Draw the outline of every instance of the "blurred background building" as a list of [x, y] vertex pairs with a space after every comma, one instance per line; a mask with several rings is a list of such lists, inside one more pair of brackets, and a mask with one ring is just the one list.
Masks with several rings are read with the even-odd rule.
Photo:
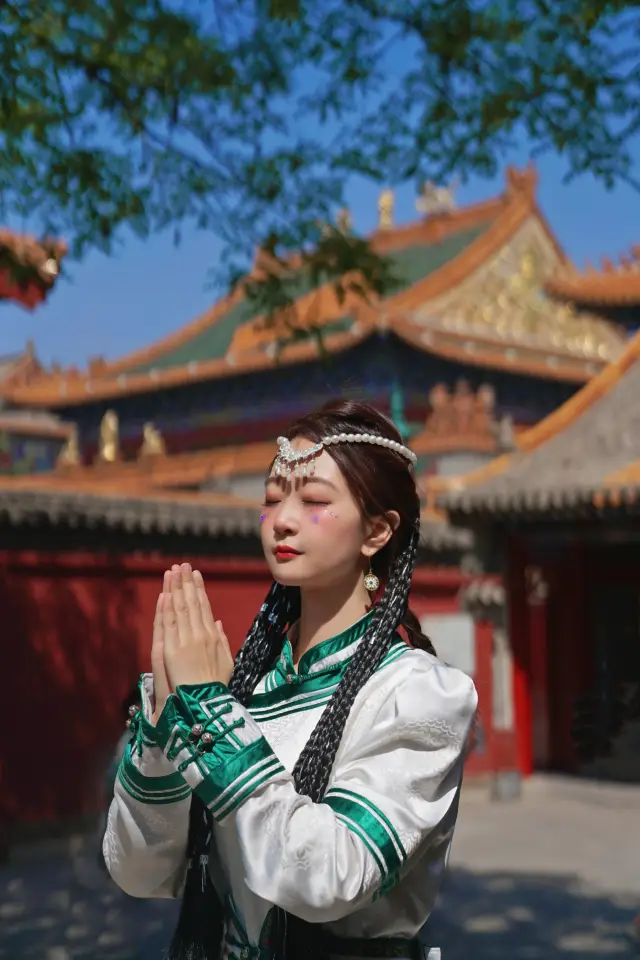
[[[640, 679], [636, 535], [640, 446], [640, 420], [633, 403], [639, 367], [640, 263], [635, 256], [580, 274], [568, 261], [536, 204], [536, 171], [509, 169], [501, 196], [458, 210], [449, 191], [425, 191], [417, 222], [394, 225], [392, 196], [380, 198], [380, 223], [372, 242], [394, 259], [401, 286], [377, 304], [350, 295], [342, 302], [330, 286], [300, 291], [293, 324], [269, 326], [240, 292], [227, 297], [173, 335], [116, 362], [94, 357], [85, 370], [41, 367], [33, 348], [0, 362], [0, 588], [5, 614], [2, 672], [13, 713], [24, 727], [19, 739], [8, 726], [2, 735], [3, 820], [17, 826], [72, 820], [94, 812], [97, 803], [86, 771], [100, 768], [121, 727], [120, 701], [148, 660], [153, 612], [164, 568], [186, 557], [197, 562], [209, 586], [214, 611], [237, 649], [266, 591], [269, 580], [259, 544], [258, 504], [277, 435], [292, 419], [338, 394], [369, 401], [390, 414], [416, 453], [423, 497], [422, 546], [411, 603], [442, 657], [474, 675], [480, 696], [480, 724], [467, 776], [517, 779], [541, 768], [640, 780], [640, 766], [615, 719]], [[0, 296], [23, 297], [31, 308], [50, 290], [53, 264], [19, 283], [0, 278]], [[577, 749], [570, 731], [577, 701], [595, 692], [588, 761]], [[618, 745], [606, 762], [596, 756], [613, 735]], [[24, 746], [25, 740], [40, 744], [37, 766]], [[65, 751], [55, 750], [55, 730], [65, 730]]]

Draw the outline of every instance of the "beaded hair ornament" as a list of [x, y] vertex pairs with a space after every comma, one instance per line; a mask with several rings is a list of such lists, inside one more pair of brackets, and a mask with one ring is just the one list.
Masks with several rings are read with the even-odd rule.
[[415, 466], [418, 457], [407, 447], [394, 440], [372, 434], [364, 433], [349, 434], [341, 433], [324, 438], [319, 442], [305, 449], [297, 451], [293, 449], [291, 443], [287, 438], [281, 437], [277, 438], [278, 450], [274, 463], [273, 475], [288, 478], [292, 476], [301, 477], [312, 476], [315, 471], [315, 459], [325, 448], [333, 444], [346, 443], [367, 443], [385, 447], [398, 453]]

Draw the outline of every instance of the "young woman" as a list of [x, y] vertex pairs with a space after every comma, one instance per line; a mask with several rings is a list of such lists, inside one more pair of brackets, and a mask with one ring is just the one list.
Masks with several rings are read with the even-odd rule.
[[464, 747], [478, 701], [469, 677], [439, 661], [407, 604], [418, 544], [420, 506], [413, 469], [415, 459], [391, 422], [367, 405], [339, 400], [296, 422], [282, 439], [267, 479], [262, 519], [262, 548], [275, 581], [234, 664], [220, 621], [214, 620], [200, 574], [186, 563], [167, 572], [158, 602], [152, 649], [153, 677], [142, 678], [142, 713], [132, 718], [133, 737], [120, 769], [104, 841], [105, 860], [116, 883], [133, 897], [183, 897], [180, 920], [169, 955], [172, 960], [218, 960], [219, 956], [268, 960], [347, 957], [437, 958], [440, 951], [421, 945], [418, 935], [431, 911], [443, 875], [457, 815]]

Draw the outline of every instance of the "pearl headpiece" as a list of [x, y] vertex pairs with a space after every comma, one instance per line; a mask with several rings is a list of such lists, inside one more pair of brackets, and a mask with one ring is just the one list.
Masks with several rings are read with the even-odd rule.
[[290, 441], [284, 437], [277, 437], [278, 451], [274, 464], [274, 475], [289, 478], [292, 474], [299, 477], [312, 476], [315, 471], [315, 458], [327, 447], [333, 444], [346, 443], [367, 443], [385, 447], [398, 453], [414, 465], [417, 461], [417, 457], [409, 448], [394, 440], [369, 433], [341, 433], [324, 438], [319, 442], [305, 449], [297, 451], [293, 449]]

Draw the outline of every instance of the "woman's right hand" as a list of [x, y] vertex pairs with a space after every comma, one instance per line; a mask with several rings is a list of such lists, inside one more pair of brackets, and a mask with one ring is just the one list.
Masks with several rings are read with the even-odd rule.
[[170, 592], [170, 573], [166, 572], [164, 578], [163, 591], [158, 597], [154, 619], [151, 658], [151, 662], [154, 684], [154, 693], [155, 699], [152, 723], [155, 725], [160, 714], [171, 691], [164, 663], [164, 636], [163, 613], [163, 602], [165, 594]]

